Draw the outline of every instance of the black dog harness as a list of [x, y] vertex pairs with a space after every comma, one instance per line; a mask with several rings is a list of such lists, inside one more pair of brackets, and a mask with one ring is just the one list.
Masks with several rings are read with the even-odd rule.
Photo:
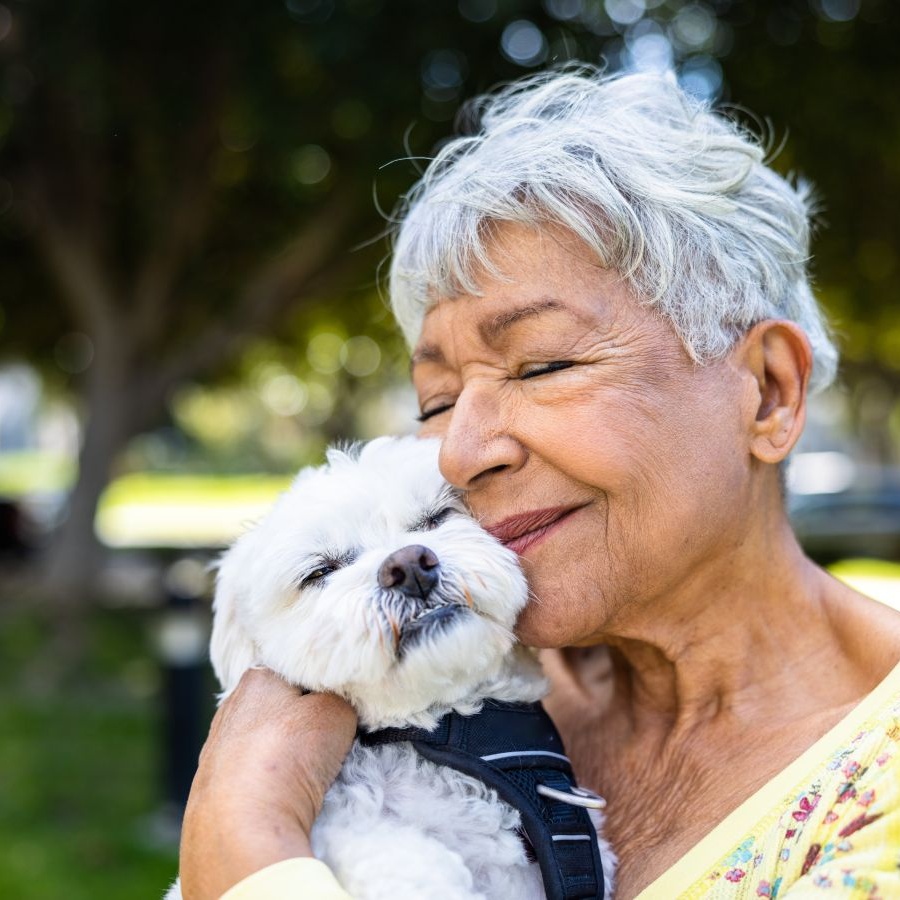
[[452, 712], [442, 717], [434, 731], [417, 728], [390, 728], [358, 735], [361, 742], [368, 746], [409, 741], [424, 758], [475, 777], [497, 791], [500, 797], [520, 812], [526, 846], [540, 865], [547, 900], [603, 900], [604, 881], [596, 833], [584, 805], [602, 805], [589, 799], [594, 796], [578, 788], [559, 734], [540, 703], [510, 703], [488, 700], [480, 713], [468, 717]]

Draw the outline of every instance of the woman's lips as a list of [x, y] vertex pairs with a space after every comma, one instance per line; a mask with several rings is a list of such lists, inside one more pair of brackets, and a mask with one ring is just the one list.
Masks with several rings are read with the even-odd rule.
[[486, 530], [518, 555], [522, 555], [525, 551], [541, 541], [574, 512], [583, 507], [559, 507], [536, 510], [507, 518], [492, 526], [488, 526]]

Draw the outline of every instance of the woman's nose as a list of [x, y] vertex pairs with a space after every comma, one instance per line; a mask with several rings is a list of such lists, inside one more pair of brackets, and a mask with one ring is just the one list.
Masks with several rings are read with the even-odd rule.
[[463, 490], [473, 489], [492, 475], [504, 472], [509, 474], [521, 468], [526, 458], [526, 450], [508, 429], [499, 399], [489, 386], [470, 385], [463, 389], [447, 416], [448, 420], [440, 452], [439, 463], [442, 474], [452, 485]]

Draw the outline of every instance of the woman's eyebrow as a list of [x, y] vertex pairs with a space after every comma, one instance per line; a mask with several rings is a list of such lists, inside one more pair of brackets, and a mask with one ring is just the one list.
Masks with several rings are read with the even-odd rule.
[[[577, 319], [587, 318], [573, 310], [562, 301], [555, 298], [545, 298], [496, 315], [477, 325], [482, 339], [487, 345], [493, 343], [509, 328], [520, 321], [537, 316], [549, 311], [561, 311]], [[424, 344], [417, 348], [410, 361], [409, 368], [411, 373], [418, 364], [429, 362], [440, 364], [445, 362], [444, 354], [437, 344]]]
[[524, 319], [538, 316], [548, 311], [558, 311], [571, 312], [563, 302], [554, 298], [545, 298], [536, 302], [514, 309], [499, 314], [480, 324], [479, 329], [483, 340], [487, 343], [492, 343], [498, 339], [503, 332], [513, 325]]
[[410, 359], [409, 367], [410, 373], [414, 369], [416, 365], [427, 362], [441, 363], [445, 362], [445, 358], [441, 350], [437, 345], [429, 344], [419, 346]]

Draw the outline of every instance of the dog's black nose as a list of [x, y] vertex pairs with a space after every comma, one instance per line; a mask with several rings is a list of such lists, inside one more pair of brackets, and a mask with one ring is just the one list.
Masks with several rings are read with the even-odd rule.
[[394, 588], [411, 597], [425, 598], [436, 585], [439, 577], [439, 560], [431, 550], [421, 545], [411, 545], [400, 549], [389, 555], [381, 565], [378, 575], [379, 584], [384, 588]]

